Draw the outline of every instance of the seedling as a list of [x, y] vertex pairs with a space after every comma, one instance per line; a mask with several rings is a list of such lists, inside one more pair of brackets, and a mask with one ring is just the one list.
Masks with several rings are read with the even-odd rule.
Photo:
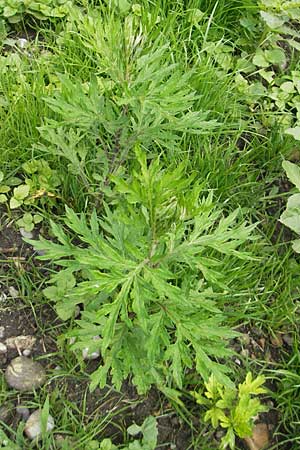
[[198, 404], [205, 406], [207, 410], [204, 417], [204, 421], [210, 421], [213, 428], [221, 427], [227, 430], [226, 434], [222, 439], [220, 445], [220, 449], [225, 449], [228, 447], [233, 450], [235, 449], [235, 442], [236, 436], [243, 438], [251, 436], [253, 428], [254, 420], [259, 413], [267, 411], [266, 407], [260, 403], [259, 399], [251, 397], [268, 392], [262, 386], [266, 379], [262, 376], [253, 379], [252, 374], [248, 373], [244, 382], [238, 386], [238, 389], [229, 387], [217, 381], [213, 374], [205, 385], [206, 390], [202, 393], [194, 392], [193, 394]]
[[19, 227], [24, 229], [25, 231], [30, 232], [33, 230], [35, 225], [39, 223], [43, 220], [43, 217], [40, 215], [36, 214], [32, 215], [31, 213], [26, 213], [16, 222]]

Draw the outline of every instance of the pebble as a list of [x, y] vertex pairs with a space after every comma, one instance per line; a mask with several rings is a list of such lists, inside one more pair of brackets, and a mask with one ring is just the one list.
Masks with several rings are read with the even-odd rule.
[[10, 286], [8, 289], [9, 293], [12, 298], [18, 298], [19, 294], [19, 293], [15, 288], [14, 286]]
[[4, 302], [3, 303], [7, 300], [7, 295], [3, 292], [1, 292], [0, 295], [0, 302]]
[[99, 358], [100, 354], [100, 352], [99, 351], [91, 352], [93, 353], [89, 354], [89, 348], [87, 347], [82, 350], [82, 356], [84, 360], [93, 360]]
[[16, 408], [16, 412], [21, 416], [24, 421], [25, 421], [29, 418], [30, 414], [30, 412], [28, 408], [21, 405], [18, 405]]
[[4, 326], [0, 326], [0, 339], [3, 339], [5, 335], [5, 327]]
[[32, 239], [33, 237], [33, 233], [29, 231], [27, 231], [23, 228], [19, 228], [21, 229], [19, 230], [21, 235], [23, 238]]
[[0, 342], [0, 354], [2, 354], [2, 355], [7, 353], [7, 349], [8, 350], [6, 345], [5, 344]]
[[[36, 343], [36, 339], [34, 336], [28, 335], [21, 335], [17, 336], [13, 336], [5, 340], [5, 343], [9, 349], [16, 349], [20, 352], [27, 349], [31, 350], [35, 343]], [[27, 356], [29, 355], [24, 355]]]
[[5, 374], [5, 378], [7, 382], [10, 387], [20, 391], [30, 391], [39, 387], [45, 382], [46, 378], [46, 374], [44, 369], [39, 363], [32, 360], [24, 356], [19, 356], [11, 361], [11, 362], [6, 369]]
[[293, 336], [289, 334], [284, 334], [282, 337], [283, 341], [289, 346], [292, 347], [293, 345]]
[[23, 38], [18, 38], [17, 41], [18, 46], [22, 49], [26, 48], [27, 47], [29, 43], [27, 39]]
[[[89, 347], [87, 347], [82, 350], [82, 356], [84, 360], [93, 360], [99, 358], [100, 354], [101, 353], [97, 350], [94, 350], [96, 351], [90, 353]], [[100, 336], [97, 336], [97, 335], [93, 337], [93, 340], [96, 341], [100, 340]]]
[[22, 353], [22, 355], [27, 357], [31, 355], [31, 349], [25, 349]]
[[246, 437], [244, 440], [248, 446], [249, 450], [262, 450], [266, 448], [269, 443], [269, 432], [267, 424], [263, 423], [259, 423], [254, 425], [253, 432], [251, 437]]
[[[42, 429], [41, 422], [41, 414], [42, 414], [40, 410], [35, 410], [29, 417], [26, 422], [25, 426], [24, 431], [27, 437], [32, 440], [37, 438], [37, 440], [41, 438]], [[50, 431], [54, 429], [54, 420], [52, 416], [48, 414], [46, 429], [48, 431]]]

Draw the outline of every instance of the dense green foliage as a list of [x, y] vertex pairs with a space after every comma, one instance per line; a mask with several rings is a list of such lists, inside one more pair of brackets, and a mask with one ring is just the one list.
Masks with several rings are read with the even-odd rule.
[[[298, 450], [300, 442], [299, 351], [299, 204], [300, 6], [299, 1], [259, 0], [161, 0], [155, 1], [101, 0], [0, 0], [0, 176], [1, 230], [35, 234], [30, 240], [35, 252], [10, 257], [15, 241], [3, 257], [4, 269], [0, 276], [5, 295], [17, 287], [22, 307], [32, 309], [40, 335], [49, 334], [60, 348], [50, 356], [61, 369], [50, 374], [51, 381], [29, 401], [29, 408], [46, 404], [65, 438], [65, 448], [116, 448], [115, 435], [106, 432], [116, 419], [120, 448], [156, 448], [157, 429], [154, 418], [148, 418], [140, 427], [118, 422], [124, 411], [112, 405], [87, 412], [87, 391], [80, 406], [65, 399], [67, 392], [51, 389], [57, 380], [82, 385], [85, 379], [98, 399], [134, 383], [140, 393], [152, 394], [154, 385], [169, 397], [138, 420], [140, 424], [149, 413], [157, 417], [159, 431], [162, 418], [173, 414], [184, 419], [191, 431], [187, 449], [192, 450], [239, 446], [239, 439], [251, 434], [256, 415], [264, 411], [259, 401], [250, 395], [261, 393], [262, 371], [275, 389], [266, 393], [274, 401], [270, 417], [274, 422], [271, 449]], [[18, 429], [5, 427], [0, 439], [24, 449], [28, 446], [21, 424]], [[55, 309], [56, 322], [44, 326], [38, 311], [45, 304]], [[0, 377], [0, 403], [20, 401]], [[40, 446], [48, 450], [59, 448], [54, 433], [44, 434]], [[190, 391], [204, 392], [203, 397], [209, 411], [205, 413], [190, 398]], [[213, 429], [218, 423], [227, 430], [222, 444]], [[154, 437], [151, 442], [146, 439], [148, 424]], [[244, 388], [259, 382], [251, 392]], [[0, 248], [6, 251], [4, 238]]]
[[[228, 357], [232, 352], [225, 349], [224, 340], [235, 335], [230, 329], [221, 325], [225, 318], [217, 305], [217, 299], [224, 289], [230, 289], [230, 281], [227, 266], [229, 259], [246, 259], [250, 256], [239, 248], [246, 241], [250, 239], [253, 226], [248, 226], [239, 219], [240, 212], [236, 210], [225, 218], [210, 194], [204, 198], [200, 192], [203, 188], [194, 176], [184, 178], [184, 165], [174, 170], [164, 170], [157, 158], [147, 167], [146, 155], [137, 149], [136, 154], [138, 165], [127, 180], [116, 176], [112, 179], [116, 186], [114, 191], [116, 207], [105, 206], [105, 215], [99, 221], [94, 210], [88, 225], [84, 215], [77, 216], [71, 209], [67, 209], [65, 224], [87, 247], [72, 243], [62, 228], [52, 223], [52, 231], [60, 244], [47, 241], [29, 241], [38, 250], [46, 251], [40, 259], [50, 259], [65, 268], [51, 277], [54, 286], [44, 289], [45, 296], [57, 302], [57, 313], [65, 320], [72, 317], [76, 304], [83, 304], [85, 309], [78, 324], [81, 329], [74, 333], [78, 340], [73, 347], [82, 349], [88, 347], [91, 353], [99, 348], [104, 362], [92, 376], [92, 386], [99, 384], [103, 388], [107, 381], [107, 373], [111, 372], [113, 384], [120, 390], [122, 381], [132, 374], [139, 391], [143, 394], [153, 384], [163, 387], [171, 376], [178, 387], [182, 388], [185, 367], [193, 368], [195, 362], [197, 371], [206, 381], [212, 372], [217, 380], [230, 382], [224, 374], [229, 370], [225, 365], [214, 362], [212, 358]], [[239, 271], [238, 263], [233, 270]]]
[[48, 18], [54, 18], [63, 17], [68, 14], [72, 6], [74, 6], [72, 0], [0, 0], [0, 18], [2, 17], [6, 19], [11, 23], [15, 23], [21, 21], [26, 15], [30, 15], [37, 19], [44, 20]]

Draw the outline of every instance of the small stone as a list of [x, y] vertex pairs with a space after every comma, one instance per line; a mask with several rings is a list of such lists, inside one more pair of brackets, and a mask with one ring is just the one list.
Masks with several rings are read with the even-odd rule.
[[0, 339], [3, 339], [5, 335], [5, 327], [4, 326], [0, 326]]
[[282, 335], [278, 333], [278, 334], [275, 335], [277, 336], [272, 336], [270, 339], [271, 344], [275, 347], [282, 347], [283, 345], [283, 340], [281, 336]]
[[[41, 422], [41, 411], [39, 410], [35, 410], [29, 417], [25, 425], [24, 431], [27, 437], [32, 440], [37, 438], [37, 440], [41, 438], [42, 427]], [[52, 416], [48, 414], [46, 429], [46, 431], [50, 431], [54, 429], [54, 420]]]
[[27, 39], [23, 38], [19, 38], [18, 40], [17, 38], [17, 45], [22, 49], [26, 48], [27, 47], [29, 43]]
[[293, 346], [293, 336], [289, 334], [284, 334], [282, 337], [283, 340], [285, 344], [286, 344], [291, 347]]
[[36, 338], [34, 336], [28, 335], [20, 335], [18, 336], [13, 336], [5, 340], [5, 344], [6, 344], [8, 348], [18, 350], [18, 352], [21, 352], [26, 349], [30, 349], [30, 351], [36, 342]]
[[31, 349], [26, 349], [22, 352], [23, 356], [26, 356], [27, 357], [31, 355]]
[[16, 408], [16, 412], [21, 416], [24, 421], [25, 421], [29, 418], [30, 414], [30, 412], [28, 408], [21, 405], [18, 405]]
[[21, 229], [19, 230], [21, 235], [23, 235], [21, 236], [28, 239], [32, 239], [33, 237], [33, 233], [29, 231], [27, 231], [23, 228], [19, 228]]
[[100, 352], [98, 351], [94, 351], [96, 352], [89, 353], [89, 348], [87, 347], [82, 350], [82, 356], [84, 360], [93, 360], [99, 358], [100, 354]]
[[267, 424], [263, 423], [259, 423], [255, 425], [254, 426], [253, 432], [251, 437], [247, 437], [244, 439], [249, 449], [250, 450], [261, 450], [265, 449], [269, 442], [269, 432]]
[[6, 354], [7, 353], [7, 349], [8, 350], [6, 345], [0, 342], [0, 355]]
[[15, 288], [14, 286], [10, 286], [8, 289], [9, 293], [12, 298], [17, 298], [19, 297], [19, 293]]
[[44, 369], [39, 363], [32, 360], [28, 358], [23, 356], [19, 356], [11, 361], [5, 372], [5, 378], [9, 386], [17, 390], [22, 391], [30, 391], [39, 387], [44, 383], [46, 378], [46, 374]]
[[[101, 353], [97, 350], [94, 350], [96, 351], [90, 353], [90, 351], [89, 347], [87, 347], [82, 350], [82, 356], [84, 360], [93, 360], [99, 358], [100, 354]], [[93, 337], [93, 340], [96, 341], [100, 340], [100, 336], [97, 335]]]
[[4, 292], [0, 292], [0, 302], [4, 302], [3, 303], [7, 300], [7, 296]]

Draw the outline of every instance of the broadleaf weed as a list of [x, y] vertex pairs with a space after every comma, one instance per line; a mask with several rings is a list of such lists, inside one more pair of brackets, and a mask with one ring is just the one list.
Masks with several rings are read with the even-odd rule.
[[222, 427], [227, 430], [225, 435], [222, 439], [220, 445], [220, 450], [229, 447], [233, 450], [236, 448], [235, 443], [235, 436], [243, 438], [251, 435], [253, 427], [254, 420], [259, 413], [269, 410], [258, 399], [253, 397], [268, 392], [262, 386], [266, 380], [262, 375], [254, 379], [249, 371], [244, 382], [238, 385], [238, 389], [226, 386], [222, 383], [217, 381], [213, 375], [210, 377], [209, 381], [205, 383], [205, 392], [202, 394], [195, 392], [193, 394], [198, 404], [203, 405], [207, 410], [204, 416], [204, 421], [210, 421], [214, 428]]
[[88, 348], [91, 353], [98, 350], [103, 362], [91, 376], [92, 388], [105, 385], [110, 372], [115, 388], [120, 389], [123, 380], [132, 374], [133, 382], [141, 393], [146, 392], [153, 383], [163, 390], [170, 384], [182, 388], [185, 369], [195, 366], [198, 373], [207, 381], [212, 372], [217, 380], [232, 384], [228, 376], [229, 368], [218, 359], [230, 357], [232, 352], [226, 345], [227, 339], [237, 336], [235, 332], [225, 325], [226, 315], [218, 308], [217, 299], [225, 289], [230, 289], [226, 279], [226, 257], [236, 260], [237, 267], [252, 256], [241, 248], [244, 243], [254, 238], [253, 233], [254, 225], [247, 225], [240, 219], [238, 210], [225, 217], [211, 195], [201, 196], [201, 185], [195, 181], [193, 175], [185, 178], [183, 165], [171, 170], [163, 169], [158, 158], [148, 164], [145, 153], [136, 147], [137, 164], [127, 179], [112, 178], [118, 198], [116, 206], [109, 207], [105, 204], [105, 212], [99, 220], [94, 210], [89, 221], [82, 212], [79, 216], [67, 206], [65, 224], [82, 244], [74, 244], [66, 231], [59, 225], [52, 223], [52, 231], [59, 243], [44, 240], [30, 242], [38, 249], [46, 252], [40, 259], [50, 259], [63, 268], [51, 277], [52, 288], [47, 288], [44, 294], [56, 302], [59, 314], [65, 319], [73, 316], [75, 304], [81, 304], [83, 309], [81, 318], [70, 335], [75, 336], [74, 351]]

